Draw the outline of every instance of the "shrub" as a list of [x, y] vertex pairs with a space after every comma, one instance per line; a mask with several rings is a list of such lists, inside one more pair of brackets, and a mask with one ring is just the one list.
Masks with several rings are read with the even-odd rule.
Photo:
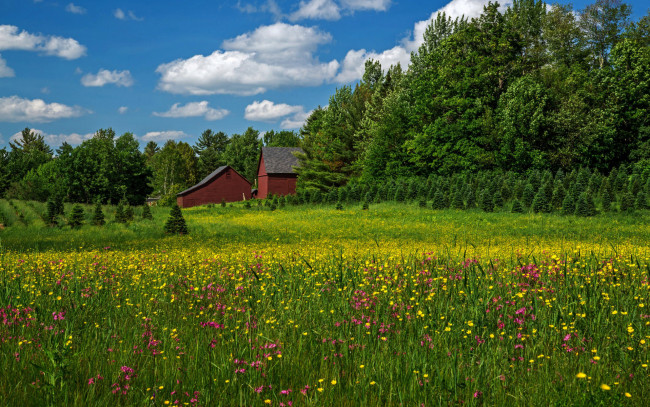
[[[369, 204], [367, 200], [365, 201], [364, 201], [362, 206], [362, 210], [369, 210]], [[426, 203], [425, 204], [426, 206]]]
[[342, 201], [337, 201], [336, 206], [336, 210], [343, 210], [343, 206], [341, 202]]
[[535, 190], [532, 184], [528, 183], [525, 187], [522, 194], [522, 202], [525, 207], [529, 207], [531, 206], [535, 196]]
[[483, 211], [488, 212], [493, 212], [494, 208], [494, 206], [493, 201], [488, 188], [484, 188], [481, 192], [479, 196], [479, 206]]
[[169, 217], [164, 227], [165, 234], [179, 234], [181, 235], [188, 234], [188, 229], [180, 208], [177, 204], [174, 204], [171, 209]]
[[127, 205], [124, 211], [124, 216], [126, 221], [133, 221], [134, 219], [134, 210], [132, 206], [128, 205]]
[[221, 207], [225, 207], [224, 208], [226, 207], [226, 202], [225, 198], [222, 198], [221, 203]]

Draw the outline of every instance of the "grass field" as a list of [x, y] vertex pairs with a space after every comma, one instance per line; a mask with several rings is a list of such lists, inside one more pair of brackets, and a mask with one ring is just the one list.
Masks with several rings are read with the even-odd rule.
[[136, 221], [127, 225], [111, 223], [113, 207], [104, 207], [109, 223], [105, 227], [85, 226], [79, 230], [42, 227], [43, 204], [0, 200], [0, 209], [8, 227], [0, 231], [0, 369], [1, 405], [358, 405], [644, 405], [650, 394], [648, 366], [650, 250], [650, 213], [642, 210], [634, 215], [607, 214], [585, 219], [571, 216], [421, 209], [414, 204], [377, 204], [364, 211], [358, 205], [339, 212], [330, 206], [285, 207], [275, 211], [230, 207], [194, 208], [183, 211], [191, 234], [184, 236], [164, 236], [163, 228], [169, 209], [153, 208], [154, 221]]

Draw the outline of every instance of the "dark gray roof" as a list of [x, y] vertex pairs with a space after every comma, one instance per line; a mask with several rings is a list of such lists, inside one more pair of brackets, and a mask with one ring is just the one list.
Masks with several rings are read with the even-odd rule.
[[[181, 196], [198, 189], [207, 184], [223, 172], [230, 167], [226, 165], [227, 166], [222, 166], [217, 169], [207, 176], [201, 181], [195, 185], [177, 194], [177, 196]], [[241, 177], [245, 180], [250, 184], [250, 182], [243, 177]]]
[[293, 154], [293, 152], [304, 152], [300, 147], [262, 147], [262, 155], [264, 159], [265, 169], [268, 174], [290, 174], [294, 172], [292, 167], [296, 167], [299, 166], [299, 161]]

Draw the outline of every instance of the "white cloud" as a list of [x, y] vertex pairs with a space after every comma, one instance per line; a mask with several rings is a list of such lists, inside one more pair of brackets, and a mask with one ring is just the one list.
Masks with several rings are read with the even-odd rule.
[[107, 84], [114, 84], [118, 86], [128, 87], [132, 86], [134, 82], [129, 70], [119, 71], [115, 70], [109, 71], [101, 68], [96, 75], [92, 74], [86, 74], [81, 79], [82, 86], [91, 87], [101, 87]]
[[115, 10], [114, 10], [113, 14], [115, 18], [125, 21], [129, 20], [138, 21], [142, 21], [145, 19], [136, 16], [133, 11], [130, 10], [126, 12], [119, 8]]
[[118, 112], [121, 114], [125, 114], [128, 110], [128, 107], [126, 106], [122, 106], [118, 108]]
[[365, 69], [365, 61], [372, 59], [380, 62], [383, 69], [385, 70], [399, 62], [404, 70], [408, 66], [410, 59], [410, 53], [403, 47], [398, 46], [391, 49], [378, 53], [371, 51], [369, 52], [364, 49], [360, 50], [349, 50], [343, 62], [341, 70], [334, 80], [340, 83], [348, 83], [361, 79]]
[[291, 14], [288, 18], [292, 21], [296, 21], [304, 19], [314, 19], [333, 20], [337, 20], [341, 18], [340, 9], [338, 5], [332, 0], [310, 0], [308, 1], [300, 1], [298, 10]]
[[203, 101], [199, 102], [190, 102], [183, 106], [176, 102], [167, 112], [159, 113], [154, 111], [153, 115], [161, 117], [174, 118], [199, 117], [203, 116], [206, 120], [210, 121], [219, 120], [231, 113], [225, 109], [218, 109], [210, 108], [207, 101]]
[[259, 27], [254, 31], [223, 42], [224, 51], [218, 49], [208, 56], [196, 55], [188, 59], [180, 59], [158, 66], [156, 72], [162, 75], [157, 88], [171, 93], [201, 95], [220, 94], [254, 95], [265, 92], [269, 89], [287, 86], [317, 86], [332, 79], [336, 74], [340, 64], [335, 60], [323, 64], [313, 55], [318, 45], [331, 42], [331, 35], [312, 27], [277, 23], [272, 25]]
[[[382, 52], [368, 51], [364, 49], [358, 50], [350, 50], [343, 61], [341, 70], [334, 80], [340, 83], [348, 83], [361, 79], [365, 68], [365, 61], [372, 59], [380, 62], [384, 70], [399, 62], [404, 70], [410, 62], [410, 54], [417, 51], [423, 42], [424, 33], [428, 25], [442, 12], [453, 19], [464, 16], [469, 19], [477, 17], [483, 12], [483, 7], [488, 4], [488, 0], [452, 0], [448, 4], [432, 13], [429, 19], [421, 21], [415, 23], [412, 35], [402, 40], [400, 45]], [[365, 0], [341, 0], [348, 3], [355, 3], [359, 7], [373, 5], [382, 6], [381, 1]], [[512, 4], [512, 0], [505, 0], [503, 4], [508, 5]], [[387, 6], [389, 2], [383, 2]]]
[[304, 125], [306, 121], [313, 111], [305, 112], [304, 111], [295, 114], [293, 116], [282, 121], [281, 128], [286, 129], [296, 129], [300, 128]]
[[8, 66], [7, 67], [6, 60], [3, 59], [1, 55], [0, 56], [0, 78], [7, 77], [14, 77], [15, 73], [13, 69]]
[[18, 32], [18, 27], [10, 25], [0, 25], [0, 51], [7, 50], [15, 50], [34, 51], [67, 59], [76, 59], [86, 54], [86, 47], [79, 44], [75, 39], [55, 36], [46, 36], [39, 34], [32, 34], [25, 31]]
[[22, 98], [16, 96], [0, 97], [0, 122], [48, 122], [59, 119], [78, 117], [91, 112], [78, 106], [69, 106], [58, 103], [47, 103], [40, 99], [35, 99], [31, 100]]
[[249, 105], [245, 109], [245, 119], [255, 121], [273, 122], [282, 117], [301, 112], [305, 109], [301, 106], [293, 106], [286, 104], [276, 104], [268, 100], [263, 100], [262, 102], [256, 101]]
[[[413, 38], [404, 38], [403, 44], [408, 51], [417, 51], [419, 47], [423, 42], [423, 37], [427, 27], [436, 18], [438, 14], [443, 12], [452, 19], [459, 18], [463, 16], [467, 19], [476, 18], [483, 12], [483, 8], [488, 4], [489, 0], [452, 0], [443, 7], [432, 13], [429, 19], [415, 23], [413, 31]], [[512, 4], [512, 0], [504, 0], [501, 5], [502, 9]]]
[[44, 87], [40, 89], [41, 93], [45, 94], [49, 94], [50, 92], [50, 91], [49, 87]]
[[149, 132], [140, 138], [143, 141], [154, 141], [159, 142], [176, 139], [188, 137], [188, 135], [182, 131], [156, 131], [152, 132]]
[[75, 14], [84, 14], [86, 13], [86, 9], [80, 6], [78, 6], [72, 3], [70, 3], [66, 6], [65, 10], [68, 12]]
[[264, 4], [260, 6], [256, 6], [250, 3], [242, 4], [241, 1], [238, 1], [235, 7], [241, 12], [250, 14], [260, 12], [267, 12], [273, 14], [277, 18], [282, 17], [282, 13], [280, 8], [274, 0], [267, 0]]
[[392, 0], [341, 0], [341, 7], [352, 10], [367, 10], [386, 11], [390, 6]]
[[[59, 146], [65, 142], [72, 145], [77, 145], [82, 143], [83, 141], [91, 139], [94, 135], [94, 133], [78, 134], [80, 133], [62, 134], [49, 134], [41, 130], [36, 129], [32, 128], [31, 131], [38, 134], [42, 135], [46, 143], [52, 146]], [[11, 136], [10, 141], [16, 141], [22, 139], [22, 133], [18, 132]]]

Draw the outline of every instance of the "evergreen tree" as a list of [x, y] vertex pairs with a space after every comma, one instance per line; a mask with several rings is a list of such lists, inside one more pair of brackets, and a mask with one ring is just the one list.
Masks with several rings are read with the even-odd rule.
[[127, 222], [133, 221], [134, 219], [134, 210], [132, 206], [127, 204], [127, 205], [124, 211], [124, 217]]
[[53, 227], [58, 225], [57, 217], [58, 215], [58, 209], [54, 200], [50, 198], [47, 202], [47, 206], [46, 219], [47, 226]]
[[418, 206], [421, 208], [426, 208], [427, 204], [426, 200], [424, 199], [420, 199], [418, 203]]
[[564, 199], [562, 203], [562, 214], [565, 215], [572, 215], [575, 213], [576, 207], [576, 203], [574, 199], [572, 194], [567, 194]]
[[546, 213], [550, 212], [550, 206], [545, 193], [541, 187], [533, 201], [532, 206], [532, 210], [536, 213]]
[[529, 208], [531, 205], [533, 201], [535, 195], [535, 191], [534, 187], [531, 183], [527, 183], [523, 191], [522, 198], [522, 202], [525, 207]]
[[620, 205], [620, 211], [623, 212], [632, 212], [634, 209], [635, 198], [634, 197], [630, 192], [626, 192], [622, 195]]
[[115, 217], [115, 222], [120, 223], [126, 223], [126, 219], [125, 212], [124, 203], [121, 199], [121, 201], [119, 201], [116, 208]]
[[341, 202], [342, 201], [337, 201], [336, 206], [335, 205], [336, 210], [343, 210], [343, 206]]
[[445, 198], [443, 193], [441, 192], [443, 191], [437, 190], [432, 201], [432, 208], [435, 209], [440, 210], [446, 208]]
[[493, 202], [493, 207], [496, 208], [502, 208], [504, 204], [504, 200], [500, 188], [498, 188], [494, 194], [492, 202]]
[[516, 199], [514, 199], [512, 206], [511, 212], [514, 213], [523, 213], [524, 209], [522, 205], [520, 200]]
[[142, 219], [145, 220], [153, 220], [153, 214], [152, 216], [151, 210], [148, 204], [145, 204], [143, 208], [142, 215]]
[[84, 221], [84, 211], [82, 206], [78, 204], [73, 206], [71, 214], [68, 221], [69, 226], [73, 229], [79, 228], [83, 225]]
[[367, 200], [365, 201], [364, 201], [362, 206], [362, 210], [368, 210], [369, 208], [369, 204]]
[[464, 204], [463, 199], [462, 192], [460, 188], [457, 188], [453, 195], [451, 207], [452, 206], [453, 209], [464, 209]]
[[592, 198], [587, 192], [583, 192], [580, 196], [576, 205], [575, 213], [577, 216], [586, 217], [594, 216], [596, 213], [595, 206]]
[[550, 203], [551, 211], [555, 211], [556, 210], [561, 209], [563, 200], [566, 195], [566, 191], [563, 185], [560, 181], [555, 188], [554, 188]]
[[400, 184], [396, 187], [395, 191], [394, 200], [397, 202], [404, 202], [406, 199], [406, 195], [407, 191], [406, 190], [402, 184]]
[[98, 226], [103, 226], [105, 223], [105, 217], [102, 208], [101, 202], [97, 199], [94, 210], [92, 221], [93, 225]]
[[172, 208], [171, 208], [169, 217], [164, 227], [165, 234], [179, 234], [181, 235], [188, 234], [188, 229], [180, 208], [177, 204], [173, 204]]
[[635, 203], [635, 209], [639, 210], [643, 210], [648, 209], [648, 203], [647, 198], [645, 192], [644, 192], [640, 190], [637, 194], [636, 196]]
[[476, 206], [476, 196], [474, 192], [474, 189], [470, 186], [469, 186], [466, 193], [465, 198], [465, 208], [468, 209], [474, 209]]
[[604, 185], [601, 192], [601, 203], [602, 211], [604, 212], [608, 212], [612, 210], [613, 196], [612, 192], [607, 181], [607, 179], [605, 179]]
[[480, 193], [479, 198], [479, 206], [483, 211], [488, 212], [493, 212], [494, 209], [493, 198], [494, 197], [490, 196], [490, 192], [488, 188], [486, 188]]

